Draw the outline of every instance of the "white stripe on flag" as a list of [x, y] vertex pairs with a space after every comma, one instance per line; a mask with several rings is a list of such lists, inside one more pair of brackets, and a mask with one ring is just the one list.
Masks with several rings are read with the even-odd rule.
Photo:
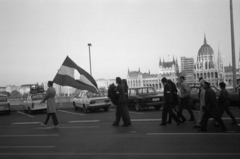
[[74, 68], [69, 67], [62, 65], [58, 72], [58, 74], [63, 75], [67, 75], [73, 78], [74, 80]]

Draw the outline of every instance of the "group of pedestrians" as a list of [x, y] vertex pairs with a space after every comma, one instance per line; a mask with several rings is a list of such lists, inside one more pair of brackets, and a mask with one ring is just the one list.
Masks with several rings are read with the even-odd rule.
[[[207, 125], [209, 118], [213, 118], [216, 126], [220, 126], [223, 131], [228, 131], [222, 119], [223, 114], [225, 111], [231, 117], [232, 121], [231, 125], [236, 125], [237, 121], [229, 109], [230, 102], [229, 99], [229, 92], [225, 89], [226, 85], [223, 81], [218, 85], [221, 89], [220, 94], [217, 102], [216, 94], [211, 87], [209, 82], [208, 82], [202, 78], [199, 78], [200, 88], [199, 90], [200, 108], [197, 119], [196, 120], [190, 105], [189, 104], [189, 99], [191, 95], [189, 86], [185, 81], [184, 75], [180, 77], [180, 82], [176, 84], [172, 80], [167, 80], [164, 76], [161, 80], [164, 85], [164, 98], [165, 102], [163, 107], [162, 116], [162, 120], [161, 127], [172, 123], [172, 119], [174, 119], [178, 126], [179, 125], [187, 120], [182, 113], [184, 106], [188, 111], [190, 115], [190, 119], [187, 121], [195, 121], [194, 128], [200, 128], [199, 132], [200, 131], [207, 131]], [[177, 92], [179, 94], [180, 100], [178, 100]], [[167, 116], [169, 113], [169, 119], [167, 122]]]
[[[220, 126], [223, 131], [228, 131], [222, 119], [223, 114], [225, 112], [231, 117], [232, 121], [231, 125], [235, 125], [239, 123], [231, 112], [229, 108], [230, 104], [228, 91], [225, 89], [226, 85], [223, 81], [219, 85], [221, 90], [217, 102], [216, 94], [211, 87], [209, 82], [208, 82], [200, 76], [199, 81], [200, 86], [198, 95], [200, 102], [200, 109], [198, 113], [198, 117], [196, 120], [190, 105], [189, 104], [189, 99], [191, 95], [190, 88], [186, 82], [184, 76], [180, 76], [180, 82], [176, 84], [172, 81], [164, 77], [161, 80], [164, 86], [164, 104], [162, 112], [162, 123], [158, 125], [164, 126], [172, 123], [172, 119], [179, 125], [187, 121], [185, 117], [182, 113], [184, 107], [187, 109], [190, 115], [189, 121], [195, 121], [194, 128], [198, 128], [202, 131], [206, 131], [209, 118], [213, 118], [216, 126]], [[122, 118], [123, 122], [122, 127], [126, 127], [131, 125], [131, 120], [128, 109], [127, 105], [128, 99], [128, 87], [126, 79], [122, 80], [119, 76], [116, 79], [117, 86], [111, 84], [108, 89], [108, 96], [116, 107], [116, 116], [115, 120], [112, 125], [115, 126], [119, 126], [120, 121]], [[47, 89], [44, 99], [40, 103], [47, 101], [47, 117], [44, 123], [41, 123], [42, 126], [46, 126], [51, 115], [53, 122], [55, 128], [59, 126], [56, 114], [55, 98], [56, 92], [53, 86], [53, 82], [48, 80], [48, 91]], [[167, 120], [167, 116], [169, 116], [168, 122]]]
[[126, 127], [131, 125], [131, 121], [127, 105], [128, 97], [128, 87], [126, 79], [123, 79], [123, 80], [119, 77], [117, 77], [116, 80], [117, 85], [115, 88], [114, 84], [110, 85], [108, 91], [108, 96], [116, 107], [116, 116], [115, 120], [112, 125], [115, 126], [119, 126], [120, 120], [122, 119], [123, 121], [123, 125], [120, 126], [125, 127]]

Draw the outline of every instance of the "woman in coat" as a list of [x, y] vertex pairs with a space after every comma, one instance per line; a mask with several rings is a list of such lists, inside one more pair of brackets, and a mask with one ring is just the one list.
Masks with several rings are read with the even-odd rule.
[[41, 125], [46, 126], [50, 117], [51, 116], [52, 116], [53, 124], [55, 125], [52, 127], [58, 127], [59, 125], [58, 126], [58, 121], [56, 115], [55, 97], [56, 93], [55, 89], [53, 87], [53, 83], [52, 81], [48, 81], [48, 87], [49, 87], [44, 98], [40, 103], [40, 104], [45, 102], [47, 99], [47, 117], [45, 122], [43, 123], [41, 123]]

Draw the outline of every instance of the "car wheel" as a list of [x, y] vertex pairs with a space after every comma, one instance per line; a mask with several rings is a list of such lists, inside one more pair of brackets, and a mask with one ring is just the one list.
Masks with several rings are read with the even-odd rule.
[[84, 104], [83, 108], [83, 112], [86, 113], [89, 111], [87, 109]]
[[11, 111], [10, 109], [8, 112], [7, 110], [7, 114], [10, 115]]
[[193, 105], [194, 105], [194, 109], [196, 110], [200, 110], [200, 102], [199, 101], [195, 101]]
[[32, 110], [28, 107], [28, 114], [32, 114]]
[[160, 106], [154, 106], [155, 108], [155, 110], [159, 110], [160, 108]]
[[104, 107], [104, 111], [107, 111], [105, 112], [109, 111], [109, 107], [105, 108]]
[[135, 103], [135, 109], [136, 111], [140, 111], [141, 109], [139, 103]]
[[76, 106], [75, 102], [73, 102], [74, 110], [77, 111], [78, 109]]

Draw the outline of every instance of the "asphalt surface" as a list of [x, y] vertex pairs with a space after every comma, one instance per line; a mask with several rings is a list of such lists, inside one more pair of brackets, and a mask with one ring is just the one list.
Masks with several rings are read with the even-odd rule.
[[[137, 112], [134, 110], [130, 110], [130, 114], [132, 121], [132, 126], [126, 127], [113, 127], [111, 125], [115, 117], [115, 108], [113, 107], [107, 112], [101, 110], [84, 114], [81, 110], [75, 111], [72, 109], [59, 109], [57, 115], [60, 125], [58, 128], [52, 128], [52, 120], [50, 119], [47, 127], [43, 127], [39, 123], [44, 121], [46, 117], [46, 112], [37, 112], [31, 115], [26, 114], [22, 111], [16, 111], [8, 115], [0, 112], [0, 159], [6, 159], [18, 158], [25, 159], [29, 158], [60, 159], [82, 158], [101, 159], [111, 159], [109, 158], [120, 159], [122, 158], [127, 159], [146, 159], [165, 158], [169, 159], [184, 158], [196, 159], [200, 158], [223, 159], [227, 158], [230, 159], [240, 158], [240, 125], [230, 126], [231, 120], [225, 113], [223, 118], [228, 130], [227, 132], [221, 132], [220, 128], [215, 127], [212, 120], [208, 121], [208, 132], [198, 132], [198, 129], [193, 128], [194, 122], [187, 121], [177, 127], [175, 122], [166, 126], [158, 126], [161, 121], [161, 110], [157, 111], [153, 109], [148, 109], [144, 111]], [[240, 124], [240, 112], [239, 108], [231, 108], [232, 111]], [[189, 118], [188, 112], [184, 110], [185, 117]], [[193, 112], [197, 117], [197, 111]], [[70, 108], [73, 106], [69, 105]]]

